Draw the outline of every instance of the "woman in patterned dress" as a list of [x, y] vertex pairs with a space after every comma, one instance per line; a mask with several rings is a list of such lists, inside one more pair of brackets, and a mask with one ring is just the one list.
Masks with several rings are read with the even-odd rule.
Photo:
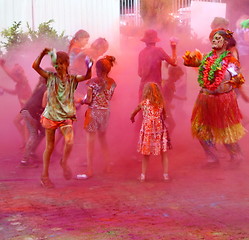
[[164, 119], [166, 118], [166, 114], [164, 101], [159, 87], [156, 83], [150, 82], [145, 85], [143, 92], [142, 102], [138, 105], [131, 115], [131, 121], [135, 123], [135, 116], [141, 109], [143, 114], [143, 118], [138, 145], [138, 152], [143, 155], [142, 166], [142, 172], [139, 178], [140, 181], [145, 181], [145, 176], [150, 155], [161, 155], [162, 162], [163, 168], [163, 177], [165, 181], [169, 181], [168, 168], [168, 158], [166, 153], [171, 147], [167, 129], [164, 123]]

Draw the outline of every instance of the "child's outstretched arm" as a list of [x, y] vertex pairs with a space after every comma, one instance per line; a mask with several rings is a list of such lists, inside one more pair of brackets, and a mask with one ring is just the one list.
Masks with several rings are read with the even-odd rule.
[[133, 124], [135, 121], [135, 117], [137, 113], [141, 110], [141, 106], [140, 103], [132, 113], [130, 119]]
[[13, 79], [13, 75], [11, 69], [8, 68], [5, 64], [5, 60], [4, 59], [0, 59], [0, 65], [5, 72], [9, 77]]
[[193, 67], [199, 67], [203, 58], [203, 56], [201, 52], [197, 49], [196, 50], [192, 52], [190, 51], [186, 51], [184, 55], [182, 57], [184, 61], [184, 65], [186, 66]]
[[170, 42], [171, 49], [172, 53], [171, 62], [170, 64], [174, 66], [178, 65], [177, 64], [177, 58], [176, 49], [177, 41], [175, 39], [171, 39]]
[[92, 74], [92, 70], [93, 62], [90, 58], [86, 58], [85, 60], [87, 67], [87, 72], [85, 76], [83, 75], [77, 75], [76, 78], [77, 82], [79, 82], [87, 80], [91, 78]]
[[85, 104], [89, 105], [92, 101], [92, 92], [93, 92], [91, 87], [88, 87], [86, 96], [82, 99], [80, 99], [80, 102], [82, 105]]
[[33, 68], [38, 74], [46, 79], [48, 78], [48, 72], [41, 68], [40, 65], [41, 61], [45, 55], [49, 53], [52, 50], [48, 48], [45, 48], [41, 53], [36, 59], [33, 63], [32, 68], [33, 66]]
[[17, 95], [17, 93], [16, 89], [8, 89], [0, 86], [0, 90], [1, 88], [2, 92], [5, 92], [12, 95]]

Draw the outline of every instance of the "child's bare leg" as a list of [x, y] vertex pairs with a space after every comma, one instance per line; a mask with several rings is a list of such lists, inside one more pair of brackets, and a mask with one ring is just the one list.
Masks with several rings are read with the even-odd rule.
[[27, 110], [23, 110], [22, 113], [21, 113], [25, 122], [25, 126], [27, 127], [29, 133], [29, 137], [27, 140], [24, 151], [23, 158], [21, 161], [21, 163], [25, 165], [26, 164], [30, 163], [31, 154], [34, 153], [41, 139], [41, 137], [38, 131], [37, 122], [35, 121]]
[[145, 175], [147, 171], [147, 168], [149, 159], [149, 155], [143, 155], [142, 164], [142, 174], [144, 174]]
[[22, 120], [23, 118], [21, 114], [22, 113], [18, 113], [18, 115], [14, 118], [13, 122], [15, 126], [20, 134], [23, 142], [23, 145], [24, 147], [28, 138], [28, 132], [26, 127], [25, 124], [22, 124]]
[[63, 137], [64, 138], [61, 131], [58, 131], [55, 137], [55, 145], [54, 154], [59, 155], [57, 156], [61, 155], [61, 152], [63, 152], [63, 148], [62, 146], [64, 145], [64, 141]]
[[61, 130], [62, 134], [64, 137], [64, 145], [63, 156], [61, 160], [61, 165], [63, 169], [65, 179], [69, 180], [70, 179], [72, 178], [72, 173], [69, 167], [68, 166], [68, 159], [72, 150], [73, 144], [73, 138], [74, 136], [73, 131], [73, 127], [70, 125], [65, 125], [67, 126], [62, 126], [60, 130]]
[[163, 172], [164, 174], [168, 174], [168, 159], [167, 152], [162, 152], [161, 154], [162, 160]]
[[149, 155], [143, 155], [142, 162], [142, 172], [139, 178], [140, 181], [143, 182], [145, 181], [145, 175], [147, 171], [147, 168], [149, 159]]
[[87, 137], [86, 141], [87, 139], [86, 145], [87, 143], [87, 174], [88, 176], [92, 176], [93, 174], [93, 156], [95, 140], [96, 134], [94, 133], [87, 132]]
[[42, 177], [47, 178], [49, 177], [49, 167], [51, 155], [53, 151], [54, 147], [55, 131], [56, 130], [47, 129], [45, 130], [46, 136], [46, 146], [45, 150], [43, 154], [43, 166]]
[[109, 148], [107, 143], [106, 136], [105, 132], [101, 132], [103, 133], [99, 133], [99, 138], [101, 146], [104, 159], [105, 167], [105, 172], [109, 172], [110, 170], [110, 159]]
[[168, 174], [168, 159], [167, 152], [162, 152], [161, 155], [162, 159], [163, 173], [163, 179], [166, 181], [170, 181], [170, 178]]

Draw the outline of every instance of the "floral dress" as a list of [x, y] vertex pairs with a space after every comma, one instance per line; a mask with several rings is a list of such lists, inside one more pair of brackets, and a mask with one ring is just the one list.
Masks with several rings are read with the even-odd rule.
[[169, 138], [167, 129], [164, 123], [162, 118], [162, 114], [163, 108], [161, 107], [156, 107], [151, 104], [149, 100], [146, 100], [142, 101], [141, 106], [143, 113], [143, 120], [140, 132], [139, 140], [138, 145], [138, 152], [139, 152], [144, 155], [148, 155], [152, 154], [154, 155], [158, 155], [162, 152], [164, 152], [171, 148], [170, 140]]
[[88, 87], [92, 88], [92, 102], [90, 103], [85, 115], [84, 127], [86, 131], [91, 132], [105, 132], [107, 128], [109, 120], [110, 112], [110, 102], [114, 93], [115, 87], [116, 89], [116, 84], [114, 80], [110, 78], [109, 79], [109, 84], [101, 79], [95, 78], [91, 80], [87, 83]]

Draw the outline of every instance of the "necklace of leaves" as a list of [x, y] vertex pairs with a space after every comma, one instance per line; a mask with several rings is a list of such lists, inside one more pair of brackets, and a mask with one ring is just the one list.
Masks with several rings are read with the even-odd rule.
[[211, 90], [215, 90], [218, 87], [222, 80], [224, 76], [228, 63], [226, 62], [222, 65], [221, 63], [223, 60], [230, 52], [228, 51], [223, 52], [218, 58], [217, 54], [213, 51], [212, 51], [206, 55], [203, 59], [201, 64], [199, 68], [199, 72], [198, 81], [200, 86], [203, 87], [207, 88]]

